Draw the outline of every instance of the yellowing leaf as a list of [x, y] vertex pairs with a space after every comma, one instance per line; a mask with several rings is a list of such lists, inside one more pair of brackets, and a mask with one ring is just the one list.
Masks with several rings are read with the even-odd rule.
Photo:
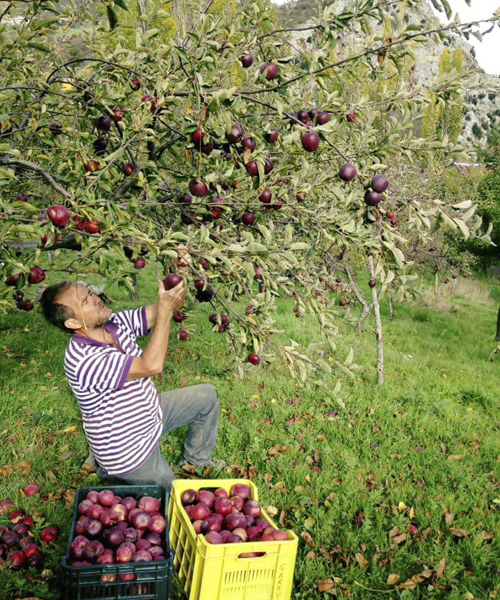
[[390, 574], [387, 579], [387, 584], [389, 585], [393, 585], [397, 583], [400, 579], [400, 576], [397, 574]]

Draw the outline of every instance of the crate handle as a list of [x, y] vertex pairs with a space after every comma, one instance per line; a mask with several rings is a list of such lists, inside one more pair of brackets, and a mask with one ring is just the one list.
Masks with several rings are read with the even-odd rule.
[[168, 512], [170, 500], [170, 491], [165, 488], [166, 493], [165, 498], [164, 515], [166, 526], [165, 530], [167, 551], [169, 556], [171, 555], [172, 551], [170, 544], [170, 538], [169, 533], [170, 525], [168, 517]]
[[[256, 553], [242, 553], [238, 555], [237, 559], [240, 560], [251, 560], [262, 559], [266, 557], [267, 556], [267, 552], [260, 552]], [[248, 556], [248, 554], [258, 554], [258, 556]]]

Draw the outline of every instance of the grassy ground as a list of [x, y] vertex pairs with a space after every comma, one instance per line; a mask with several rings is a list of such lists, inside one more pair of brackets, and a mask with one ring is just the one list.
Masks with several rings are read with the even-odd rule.
[[[360, 337], [352, 333], [352, 327], [339, 321], [346, 334], [339, 343], [340, 359], [354, 346], [356, 362], [364, 367], [354, 381], [343, 381], [345, 409], [333, 405], [326, 397], [296, 388], [284, 365], [253, 369], [243, 381], [236, 380], [228, 368], [223, 334], [212, 334], [207, 319], [210, 306], [200, 306], [191, 320], [197, 331], [184, 344], [173, 338], [159, 391], [208, 381], [218, 388], [223, 408], [216, 454], [233, 466], [225, 475], [230, 478], [249, 471], [258, 485], [264, 506], [274, 507], [282, 521], [301, 537], [295, 572], [293, 599], [346, 598], [417, 598], [478, 599], [495, 598], [500, 584], [500, 490], [499, 403], [500, 363], [486, 361], [493, 347], [497, 305], [481, 295], [481, 301], [458, 295], [437, 311], [423, 304], [396, 306], [396, 320], [391, 324], [384, 304], [387, 380], [383, 388], [375, 386], [373, 323]], [[16, 311], [0, 317], [2, 352], [0, 356], [0, 470], [2, 499], [9, 497], [26, 510], [61, 528], [63, 535], [51, 552], [46, 575], [50, 580], [65, 549], [70, 524], [72, 495], [79, 487], [99, 484], [96, 476], [79, 469], [87, 453], [77, 405], [64, 375], [62, 360], [68, 337], [46, 325], [40, 314]], [[19, 597], [59, 598], [36, 573], [31, 581], [0, 566], [0, 599]], [[278, 312], [279, 325], [300, 342], [312, 342], [318, 334], [309, 321], [293, 317], [291, 301], [282, 300]], [[140, 272], [141, 301], [131, 301], [111, 288], [115, 311], [153, 302], [156, 287], [154, 273]], [[162, 447], [172, 464], [179, 458], [184, 431], [172, 433]], [[44, 497], [25, 498], [20, 491], [28, 483], [38, 483]], [[416, 525], [416, 532], [407, 531], [410, 524]], [[498, 302], [498, 288], [491, 291]]]

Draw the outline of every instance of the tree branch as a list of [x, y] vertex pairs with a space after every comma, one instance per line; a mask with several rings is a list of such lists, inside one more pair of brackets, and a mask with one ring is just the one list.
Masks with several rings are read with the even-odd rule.
[[24, 168], [32, 170], [42, 175], [52, 188], [64, 197], [69, 199], [72, 198], [72, 194], [55, 181], [53, 177], [46, 171], [41, 167], [31, 162], [22, 159], [14, 158], [4, 158], [0, 160], [1, 164], [8, 165], [17, 165]]

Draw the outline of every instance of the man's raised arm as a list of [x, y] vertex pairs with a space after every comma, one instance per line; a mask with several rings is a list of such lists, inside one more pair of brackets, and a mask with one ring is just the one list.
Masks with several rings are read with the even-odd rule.
[[135, 358], [132, 362], [127, 378], [127, 381], [151, 376], [162, 372], [168, 347], [171, 321], [174, 312], [181, 308], [185, 300], [187, 293], [187, 288], [184, 280], [171, 290], [165, 291], [163, 281], [158, 280], [159, 285], [158, 294], [156, 325], [151, 338], [141, 357]]

